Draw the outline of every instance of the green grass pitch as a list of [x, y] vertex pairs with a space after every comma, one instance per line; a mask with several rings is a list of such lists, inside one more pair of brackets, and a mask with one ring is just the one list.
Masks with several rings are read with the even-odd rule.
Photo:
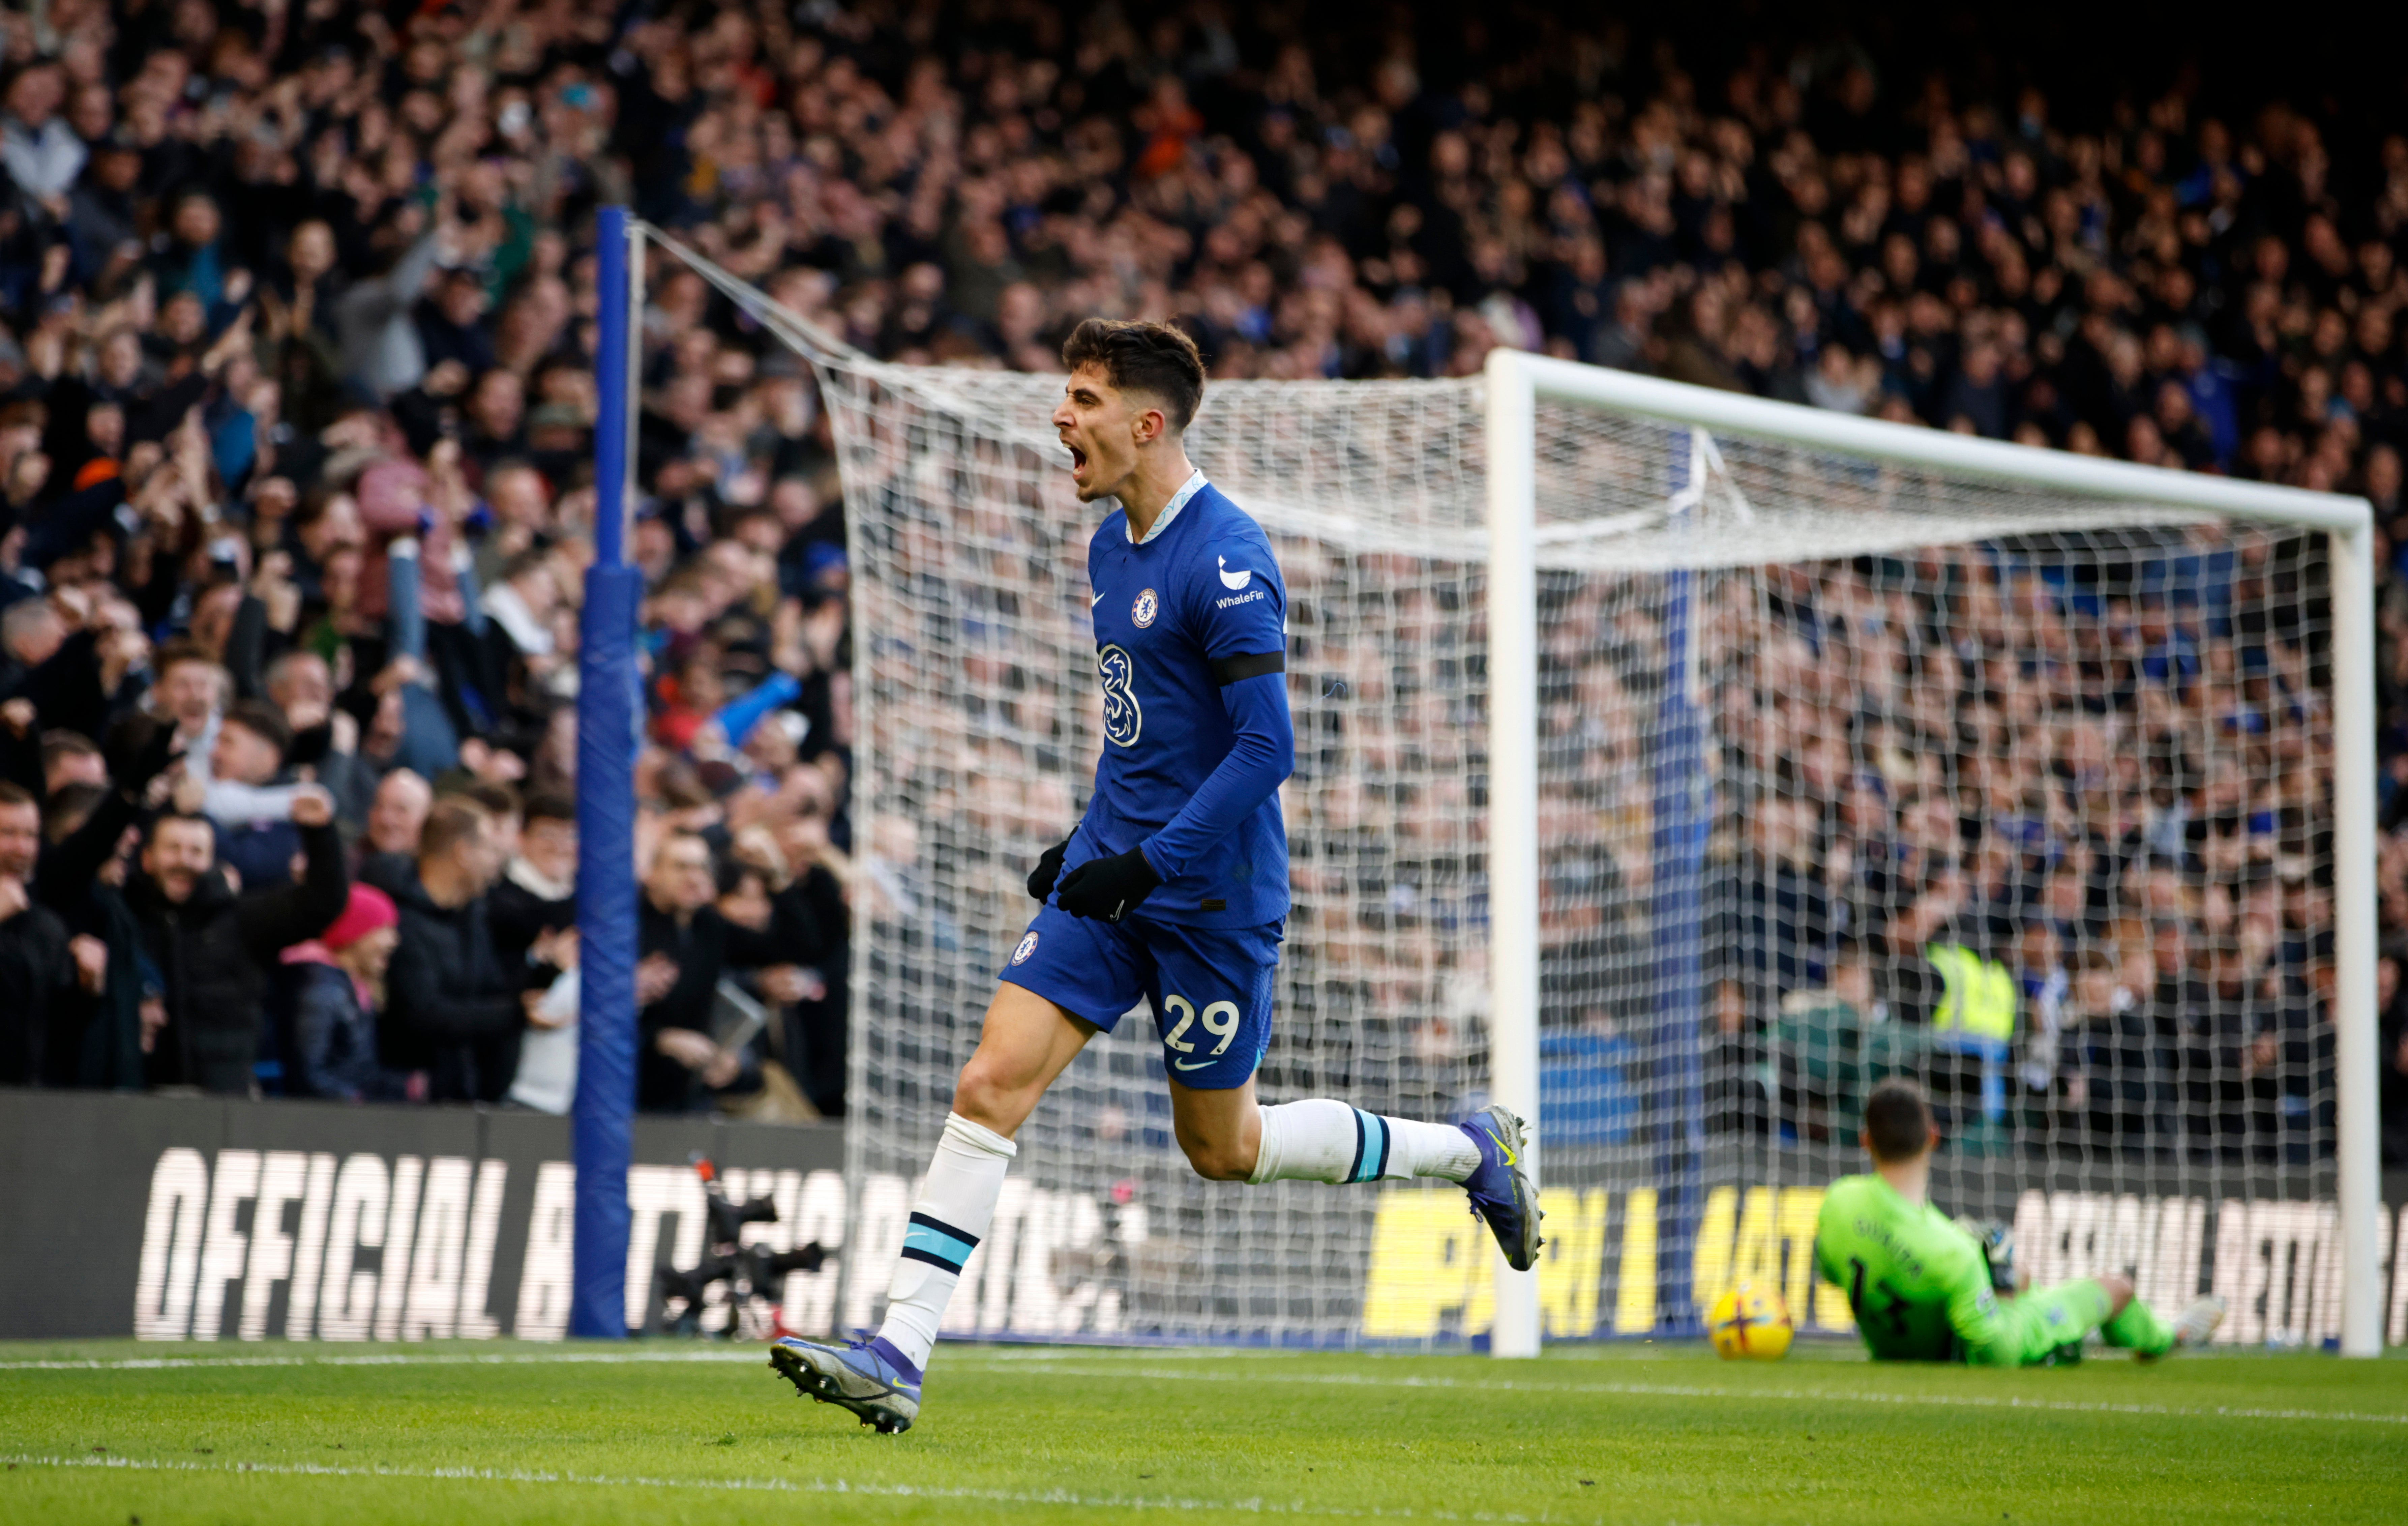
[[2119, 1359], [2027, 1373], [1872, 1367], [1835, 1346], [1802, 1348], [1783, 1364], [1723, 1363], [1698, 1346], [1569, 1348], [1531, 1364], [1451, 1358], [952, 1346], [939, 1351], [922, 1422], [904, 1437], [877, 1437], [837, 1410], [798, 1399], [754, 1350], [652, 1342], [625, 1347], [4, 1346], [0, 1357], [0, 1522], [684, 1522], [1136, 1521], [1285, 1515], [1319, 1519], [1737, 1523], [2408, 1521], [2408, 1360], [2349, 1363], [2315, 1356], [2180, 1358], [2151, 1369]]

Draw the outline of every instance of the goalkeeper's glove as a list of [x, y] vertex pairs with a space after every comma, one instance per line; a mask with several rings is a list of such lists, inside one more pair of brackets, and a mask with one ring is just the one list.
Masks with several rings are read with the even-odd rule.
[[1070, 840], [1067, 840], [1044, 851], [1026, 879], [1026, 887], [1032, 898], [1042, 903], [1054, 888]]
[[1138, 847], [1120, 855], [1083, 862], [1061, 881], [1055, 900], [1062, 910], [1073, 915], [1118, 923], [1163, 882]]
[[1979, 1243], [1994, 1292], [2002, 1297], [2013, 1297], [2018, 1290], [2016, 1270], [2014, 1263], [2014, 1230], [2011, 1225], [2000, 1220], [1978, 1220], [1967, 1216], [1959, 1216], [1956, 1225]]

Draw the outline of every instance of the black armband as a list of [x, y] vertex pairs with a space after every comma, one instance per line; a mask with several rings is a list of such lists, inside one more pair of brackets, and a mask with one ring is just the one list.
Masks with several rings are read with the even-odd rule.
[[1250, 678], [1284, 672], [1284, 651], [1276, 651], [1263, 654], [1240, 655], [1210, 660], [1210, 669], [1216, 684], [1225, 686]]

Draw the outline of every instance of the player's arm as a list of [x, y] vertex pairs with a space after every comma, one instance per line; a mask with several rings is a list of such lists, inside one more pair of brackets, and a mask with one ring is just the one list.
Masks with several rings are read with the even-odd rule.
[[1198, 856], [1229, 834], [1285, 782], [1294, 765], [1294, 739], [1283, 664], [1223, 681], [1220, 695], [1236, 736], [1230, 753], [1200, 786], [1186, 807], [1141, 846], [1148, 859], [1166, 879], [1179, 877]]
[[1065, 911], [1115, 921], [1161, 883], [1177, 877], [1254, 813], [1290, 776], [1294, 762], [1294, 737], [1284, 681], [1284, 599], [1267, 546], [1251, 540], [1230, 540], [1206, 547], [1203, 564], [1227, 575], [1248, 570], [1256, 574], [1245, 592], [1259, 590], [1261, 597], [1232, 597], [1225, 578], [1192, 594], [1191, 616], [1233, 731], [1232, 748], [1178, 813], [1157, 832], [1124, 855], [1082, 864], [1062, 881], [1058, 900]]
[[[1259, 808], [1294, 770], [1294, 736], [1285, 682], [1284, 595], [1267, 546], [1257, 540], [1238, 538], [1207, 546], [1200, 565], [1222, 575], [1203, 578], [1191, 597], [1191, 626], [1203, 648], [1233, 732], [1232, 749], [1172, 820], [1141, 845], [1148, 862], [1166, 879], [1175, 879]], [[1232, 595], [1226, 583], [1227, 574], [1252, 571], [1252, 585]]]
[[1927, 1258], [1928, 1274], [1945, 1290], [1947, 1315], [1954, 1332], [1965, 1350], [1967, 1362], [1975, 1365], [2013, 1365], [2017, 1359], [2014, 1345], [2008, 1338], [2007, 1319], [1993, 1287], [1988, 1266], [1970, 1239], [1961, 1248], [1952, 1245], [1944, 1254]]
[[1236, 734], [1231, 750], [1180, 813], [1157, 833], [1122, 855], [1083, 863], [1062, 879], [1056, 900], [1065, 912], [1116, 922], [1162, 883], [1180, 876], [1199, 855], [1234, 830], [1285, 780], [1293, 769], [1294, 741], [1282, 669], [1225, 681], [1220, 693]]

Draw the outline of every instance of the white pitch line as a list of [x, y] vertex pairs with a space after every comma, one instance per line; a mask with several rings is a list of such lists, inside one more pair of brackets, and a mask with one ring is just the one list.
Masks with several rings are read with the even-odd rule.
[[[2408, 1425], [2408, 1414], [2226, 1406], [2183, 1406], [2025, 1398], [2016, 1396], [1907, 1394], [1840, 1389], [1737, 1389], [1693, 1385], [1630, 1383], [1559, 1383], [1398, 1375], [1312, 1374], [1278, 1371], [1207, 1372], [1191, 1367], [1073, 1366], [1092, 1354], [1068, 1353], [1043, 1363], [1044, 1375], [1095, 1378], [1294, 1384], [1736, 1400], [1970, 1407], [2197, 1418], [2286, 1419]], [[258, 1368], [681, 1363], [752, 1363], [761, 1360], [761, 1348], [750, 1346], [710, 1350], [552, 1351], [508, 1355], [458, 1352], [412, 1352], [340, 1355], [33, 1360], [0, 1363], [0, 1371], [129, 1371]], [[948, 1354], [948, 1362], [1000, 1369], [1028, 1363], [1033, 1353], [975, 1348]], [[1228, 1353], [1227, 1359], [1304, 1356], [1312, 1353]], [[1144, 1360], [1156, 1361], [1168, 1353], [1149, 1353]]]
[[[767, 1347], [749, 1344], [693, 1349], [647, 1348], [631, 1350], [532, 1350], [518, 1352], [410, 1351], [339, 1354], [339, 1348], [321, 1354], [266, 1356], [210, 1355], [109, 1359], [70, 1358], [0, 1360], [0, 1371], [135, 1371], [252, 1367], [600, 1364], [761, 1361]], [[948, 1353], [949, 1361], [1007, 1363], [1095, 1360], [1094, 1349], [972, 1347]], [[1235, 1360], [1299, 1357], [1320, 1353], [1234, 1350], [1226, 1352], [1172, 1350], [1134, 1352], [1153, 1360], [1210, 1357]]]
[[1066, 1490], [1014, 1490], [860, 1482], [814, 1478], [666, 1478], [586, 1475], [556, 1471], [234, 1462], [220, 1464], [117, 1457], [19, 1455], [3, 1458], [8, 1466], [110, 1469], [129, 1471], [528, 1484], [967, 1501], [1052, 1508], [1193, 1513], [1211, 1511], [1320, 1519], [1375, 1519], [1494, 1522], [1540, 1522], [1598, 1519], [1510, 1513], [1324, 1508], [1297, 1500], [1283, 1503], [1256, 1496], [1230, 1502], [1174, 1496], [1083, 1495]]
[[439, 1365], [626, 1364], [630, 1363], [762, 1361], [766, 1346], [697, 1351], [556, 1351], [508, 1355], [444, 1352], [259, 1357], [173, 1357], [114, 1359], [57, 1359], [0, 1361], [0, 1371], [135, 1371], [220, 1368], [329, 1367]]

